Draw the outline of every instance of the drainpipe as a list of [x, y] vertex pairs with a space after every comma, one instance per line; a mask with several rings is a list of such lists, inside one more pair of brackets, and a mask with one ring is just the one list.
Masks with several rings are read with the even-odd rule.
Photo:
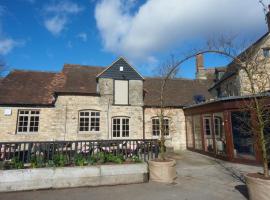
[[66, 140], [66, 136], [67, 126], [67, 104], [66, 102], [65, 109], [65, 117], [64, 130], [64, 142]]
[[143, 105], [143, 139], [145, 139], [145, 108]]

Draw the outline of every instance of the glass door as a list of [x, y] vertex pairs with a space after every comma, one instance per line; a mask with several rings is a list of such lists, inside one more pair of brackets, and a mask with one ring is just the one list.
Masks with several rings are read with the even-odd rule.
[[253, 160], [255, 159], [255, 150], [252, 131], [251, 130], [251, 119], [250, 112], [243, 112], [237, 111], [235, 112], [231, 112], [231, 124], [232, 128], [234, 151], [233, 149], [234, 154], [234, 158], [244, 159]]
[[208, 152], [214, 153], [214, 145], [213, 141], [212, 126], [212, 118], [211, 120], [212, 116], [210, 115], [207, 115], [203, 116], [203, 127], [204, 137], [205, 151]]

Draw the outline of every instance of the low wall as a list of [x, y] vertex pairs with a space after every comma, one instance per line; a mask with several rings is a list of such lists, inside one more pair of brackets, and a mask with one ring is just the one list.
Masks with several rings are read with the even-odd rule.
[[139, 164], [130, 164], [108, 165], [77, 167], [49, 168], [30, 169], [8, 170], [0, 170], [0, 192], [18, 191], [27, 190], [45, 189], [54, 188], [67, 188], [71, 187], [94, 186], [114, 185], [121, 184], [126, 184], [148, 182], [148, 167], [146, 163], [141, 163]]

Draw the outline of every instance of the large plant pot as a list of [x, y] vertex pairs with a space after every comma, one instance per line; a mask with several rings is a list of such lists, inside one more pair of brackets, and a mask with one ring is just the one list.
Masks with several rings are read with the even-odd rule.
[[270, 200], [270, 179], [265, 179], [264, 180], [263, 175], [254, 173], [249, 174], [245, 175], [246, 184], [248, 189], [249, 197], [250, 200]]
[[149, 166], [150, 179], [151, 181], [167, 183], [172, 183], [177, 176], [176, 175], [176, 161], [172, 159], [166, 159], [165, 161], [157, 159], [156, 160], [152, 160], [148, 162]]

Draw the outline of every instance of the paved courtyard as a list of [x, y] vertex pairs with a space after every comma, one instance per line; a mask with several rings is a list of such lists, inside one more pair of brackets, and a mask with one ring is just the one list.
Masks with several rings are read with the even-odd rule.
[[90, 200], [88, 199], [103, 200], [109, 199], [116, 200], [143, 200], [147, 199], [160, 200], [228, 200], [245, 200], [247, 195], [246, 187], [245, 186], [241, 179], [241, 174], [250, 171], [257, 171], [261, 168], [237, 164], [233, 164], [217, 160], [192, 152], [187, 151], [179, 154], [169, 155], [177, 160], [177, 169], [178, 177], [174, 184], [161, 184], [152, 182], [141, 184], [125, 185], [102, 187], [74, 188], [72, 189], [46, 190], [8, 193], [0, 193], [0, 199], [7, 200], [72, 200]]

